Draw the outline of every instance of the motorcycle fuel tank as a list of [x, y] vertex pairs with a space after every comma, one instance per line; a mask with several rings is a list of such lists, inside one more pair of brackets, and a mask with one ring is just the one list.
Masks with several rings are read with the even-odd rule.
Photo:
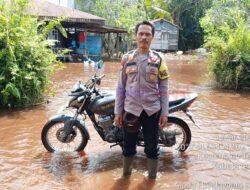
[[102, 91], [100, 96], [95, 97], [94, 100], [92, 100], [88, 107], [89, 110], [96, 114], [103, 115], [109, 115], [114, 113], [115, 99], [115, 92], [111, 91]]

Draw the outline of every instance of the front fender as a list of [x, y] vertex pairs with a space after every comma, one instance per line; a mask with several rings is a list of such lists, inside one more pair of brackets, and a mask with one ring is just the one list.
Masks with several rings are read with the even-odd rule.
[[[58, 115], [53, 117], [44, 125], [46, 125], [50, 122], [58, 122], [62, 121], [66, 123], [67, 122], [74, 119], [72, 118], [74, 117], [72, 117], [68, 115]], [[89, 141], [90, 137], [90, 136], [88, 131], [86, 127], [85, 126], [85, 122], [83, 120], [77, 119], [74, 121], [77, 126], [81, 127], [86, 136]]]

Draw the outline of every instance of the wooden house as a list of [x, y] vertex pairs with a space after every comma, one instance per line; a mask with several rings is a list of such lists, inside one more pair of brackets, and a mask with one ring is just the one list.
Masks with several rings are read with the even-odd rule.
[[[44, 19], [48, 20], [53, 19], [62, 18], [64, 19], [60, 22], [67, 32], [69, 38], [64, 38], [59, 32], [59, 31], [55, 29], [49, 34], [48, 38], [50, 39], [57, 40], [56, 46], [51, 48], [56, 52], [63, 49], [70, 49], [73, 51], [67, 56], [76, 57], [83, 57], [88, 56], [97, 57], [101, 57], [103, 50], [103, 38], [106, 33], [109, 40], [111, 33], [115, 34], [116, 38], [116, 55], [119, 56], [120, 35], [128, 32], [124, 29], [105, 25], [105, 19], [79, 10], [58, 5], [47, 1], [41, 0], [31, 0], [31, 5], [26, 9], [26, 14], [33, 15], [37, 16], [40, 21]], [[113, 48], [109, 45], [108, 43], [108, 48]], [[107, 41], [110, 42], [110, 40]]]
[[179, 27], [171, 23], [164, 19], [158, 19], [150, 21], [154, 26], [155, 28], [155, 33], [154, 38], [151, 44], [151, 49], [152, 49], [165, 52], [168, 51], [177, 51], [178, 49]]

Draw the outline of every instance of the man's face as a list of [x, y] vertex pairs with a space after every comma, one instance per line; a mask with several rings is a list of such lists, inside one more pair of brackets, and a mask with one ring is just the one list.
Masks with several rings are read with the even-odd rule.
[[151, 26], [147, 25], [140, 25], [137, 32], [136, 36], [137, 46], [139, 48], [145, 49], [149, 49], [150, 47], [151, 42], [153, 38], [152, 31], [152, 30]]

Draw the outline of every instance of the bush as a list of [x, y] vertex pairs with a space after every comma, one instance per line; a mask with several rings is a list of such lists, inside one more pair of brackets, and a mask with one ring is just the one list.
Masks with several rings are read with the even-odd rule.
[[205, 17], [201, 20], [201, 24], [206, 34], [206, 41], [205, 46], [211, 50], [211, 57], [210, 71], [213, 75], [218, 84], [219, 87], [229, 89], [233, 89], [238, 90], [245, 87], [250, 87], [250, 32], [248, 22], [248, 13], [249, 9], [248, 5], [244, 3], [244, 1], [241, 2], [233, 0], [225, 0], [222, 2], [215, 2], [213, 6], [207, 13]]
[[15, 107], [20, 107], [33, 105], [43, 100], [43, 95], [50, 82], [49, 78], [57, 66], [56, 56], [49, 47], [50, 44], [43, 33], [38, 31], [43, 24], [39, 23], [38, 19], [33, 16], [25, 15], [24, 10], [27, 5], [28, 0], [11, 0], [13, 1], [0, 0], [0, 105], [5, 106], [9, 104], [13, 105]]

